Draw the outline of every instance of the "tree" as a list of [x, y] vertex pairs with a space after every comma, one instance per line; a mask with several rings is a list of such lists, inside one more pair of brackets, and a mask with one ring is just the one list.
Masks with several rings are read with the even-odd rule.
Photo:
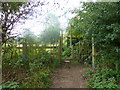
[[[16, 23], [20, 21], [21, 17], [23, 19], [27, 19], [27, 15], [30, 14], [28, 15], [32, 15], [33, 8], [39, 6], [37, 5], [43, 6], [41, 5], [45, 5], [44, 2], [40, 2], [40, 1], [36, 3], [32, 2], [22, 3], [24, 2], [0, 2], [1, 8], [0, 12], [1, 18], [0, 22], [1, 22], [0, 26], [2, 30], [2, 42], [3, 44], [7, 42], [6, 41], [10, 39], [11, 37], [10, 35], [12, 30], [13, 30], [14, 27]], [[14, 38], [13, 36], [12, 38]]]
[[85, 14], [87, 15], [84, 17], [86, 21], [83, 22], [87, 22], [88, 29], [86, 31], [86, 35], [92, 37], [90, 36], [94, 36], [95, 38], [95, 44], [97, 49], [102, 53], [104, 53], [104, 58], [101, 59], [107, 62], [105, 63], [109, 63], [110, 65], [110, 62], [116, 64], [120, 58], [118, 54], [120, 51], [120, 36], [119, 38], [120, 32], [120, 18], [119, 20], [120, 16], [119, 14], [120, 12], [120, 2], [109, 2], [105, 3], [94, 3], [84, 4], [85, 6], [84, 10], [88, 11]]
[[41, 41], [42, 42], [46, 44], [53, 44], [57, 43], [59, 39], [60, 32], [61, 28], [60, 30], [60, 24], [58, 19], [55, 15], [51, 14], [48, 14], [48, 16], [46, 18], [47, 23], [45, 25], [45, 30], [41, 33], [40, 37]]
[[24, 32], [22, 36], [17, 38], [17, 42], [20, 43], [24, 43], [24, 42], [29, 44], [32, 43], [36, 43], [37, 41], [37, 39], [33, 32], [29, 31], [31, 30], [27, 28], [23, 30], [25, 31]]
[[[82, 39], [85, 40], [86, 38], [86, 42], [91, 45], [91, 38], [94, 37], [95, 48], [97, 51], [97, 55], [95, 55], [96, 59], [95, 60], [96, 70], [97, 72], [91, 76], [93, 76], [93, 79], [90, 79], [90, 81], [93, 80], [93, 82], [88, 84], [90, 84], [93, 88], [99, 87], [97, 88], [103, 87], [108, 88], [113, 88], [117, 87], [119, 88], [120, 79], [119, 77], [120, 71], [119, 73], [120, 65], [120, 13], [120, 2], [91, 2], [89, 3], [83, 3], [83, 5], [82, 10], [75, 10], [76, 15], [77, 14], [75, 18], [72, 19], [75, 20], [71, 23], [70, 24], [70, 28], [72, 28], [73, 35], [75, 35], [80, 36], [76, 32], [83, 34], [84, 38]], [[101, 85], [101, 83], [110, 81], [109, 79], [112, 79], [114, 76], [114, 80], [111, 81], [114, 84], [110, 84], [106, 83], [106, 85]], [[108, 73], [105, 73], [106, 72]]]
[[[83, 3], [83, 9], [81, 10], [75, 10], [75, 13], [77, 13], [76, 17], [72, 19], [75, 21], [70, 24], [73, 31], [73, 35], [75, 35], [79, 36], [81, 34], [76, 34], [78, 33], [76, 32], [81, 33], [84, 35], [84, 39], [88, 40], [85, 42], [89, 42], [91, 45], [91, 39], [93, 36], [95, 40], [95, 47], [99, 53], [99, 59], [98, 57], [96, 63], [98, 63], [99, 65], [103, 65], [105, 62], [107, 66], [111, 65], [113, 69], [115, 65], [116, 67], [117, 71], [120, 67], [118, 68], [120, 57], [120, 55], [117, 53], [120, 53], [120, 19], [120, 2], [99, 2], [93, 3], [95, 2], [91, 2], [89, 3]], [[99, 64], [100, 62], [101, 64]]]

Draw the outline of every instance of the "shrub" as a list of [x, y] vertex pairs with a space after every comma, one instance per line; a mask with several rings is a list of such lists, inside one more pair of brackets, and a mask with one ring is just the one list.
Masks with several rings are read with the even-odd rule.
[[89, 86], [93, 88], [119, 88], [119, 86], [117, 82], [117, 72], [109, 68], [105, 68], [101, 70], [97, 69], [96, 71], [91, 71], [87, 73], [86, 74], [86, 78], [87, 76]]
[[51, 79], [50, 81], [51, 73], [51, 72], [49, 68], [45, 68], [38, 71], [39, 72], [34, 72], [31, 76], [29, 82], [29, 83], [25, 82], [20, 86], [23, 88], [27, 88], [25, 87], [34, 88], [48, 88], [51, 84]]

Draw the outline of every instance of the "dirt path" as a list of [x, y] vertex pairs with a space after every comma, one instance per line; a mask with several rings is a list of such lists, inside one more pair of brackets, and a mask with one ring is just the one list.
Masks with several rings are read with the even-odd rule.
[[69, 68], [66, 68], [64, 67], [56, 69], [53, 75], [52, 82], [53, 80], [53, 86], [52, 84], [51, 88], [87, 88], [86, 84], [86, 80], [84, 80], [83, 76], [85, 73], [85, 68], [82, 66], [71, 66], [70, 70]]

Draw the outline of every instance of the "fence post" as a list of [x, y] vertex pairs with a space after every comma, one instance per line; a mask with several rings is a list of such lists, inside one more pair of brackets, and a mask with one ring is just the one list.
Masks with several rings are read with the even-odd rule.
[[73, 60], [74, 52], [74, 48], [72, 44], [72, 30], [70, 30], [70, 43], [71, 53], [71, 57]]
[[24, 41], [23, 46], [23, 54], [26, 55], [27, 53], [27, 45]]
[[80, 56], [80, 41], [79, 41], [77, 49], [77, 58], [79, 62]]
[[58, 50], [58, 56], [60, 63], [62, 59], [61, 57], [62, 55], [61, 56], [62, 52], [62, 44], [61, 37], [60, 37]]
[[71, 49], [71, 56], [73, 60], [74, 57], [74, 46], [72, 44]]
[[92, 37], [92, 67], [94, 70], [95, 65], [94, 67], [95, 55], [94, 42], [94, 37]]
[[80, 54], [80, 40], [79, 42], [79, 56]]

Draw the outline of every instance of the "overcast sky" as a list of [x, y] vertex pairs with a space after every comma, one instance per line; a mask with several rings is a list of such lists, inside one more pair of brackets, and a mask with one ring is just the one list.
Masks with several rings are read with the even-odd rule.
[[[64, 31], [66, 28], [68, 23], [68, 19], [69, 19], [75, 16], [74, 14], [70, 14], [72, 13], [68, 11], [71, 10], [73, 10], [75, 8], [81, 7], [80, 2], [88, 2], [92, 1], [94, 2], [97, 0], [40, 0], [41, 2], [45, 2], [45, 3], [49, 2], [49, 4], [41, 6], [39, 6], [35, 8], [33, 14], [34, 12], [33, 16], [29, 16], [29, 19], [25, 20], [24, 19], [25, 23], [24, 24], [18, 23], [14, 29], [16, 34], [16, 32], [21, 33], [23, 33], [23, 30], [26, 29], [30, 29], [35, 35], [39, 35], [41, 31], [45, 30], [44, 29], [44, 26], [45, 18], [48, 13], [50, 13], [54, 14], [59, 17], [60, 25], [61, 23], [61, 27]], [[54, 2], [57, 3], [59, 4], [54, 4]], [[36, 1], [40, 1], [38, 0], [33, 0]], [[64, 13], [67, 12], [66, 14]]]
[[[28, 28], [29, 29], [37, 35], [41, 33], [40, 32], [44, 30], [44, 27], [45, 17], [48, 13], [52, 13], [59, 17], [60, 17], [59, 20], [61, 24], [61, 28], [65, 30], [65, 29], [67, 26], [67, 20], [75, 16], [76, 15], [74, 15], [69, 12], [66, 11], [71, 10], [80, 6], [80, 0], [45, 0], [50, 3], [47, 5], [42, 6], [42, 13], [41, 10], [41, 6], [36, 7], [34, 11], [34, 15], [28, 18], [31, 18], [24, 21], [26, 22], [24, 24], [18, 23], [14, 29], [16, 31], [20, 33], [22, 33], [24, 29]], [[59, 3], [59, 5], [52, 3], [54, 2]], [[65, 14], [63, 13], [68, 12]]]

